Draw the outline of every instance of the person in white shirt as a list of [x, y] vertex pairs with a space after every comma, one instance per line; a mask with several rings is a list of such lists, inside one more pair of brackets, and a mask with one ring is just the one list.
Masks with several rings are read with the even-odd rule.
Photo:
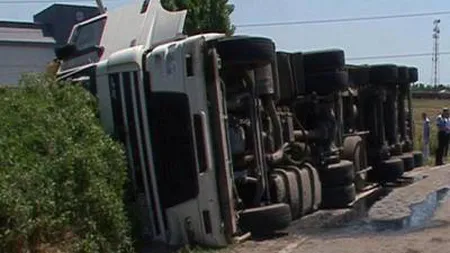
[[428, 161], [429, 153], [429, 149], [430, 131], [430, 120], [425, 112], [423, 112], [422, 115], [423, 123], [422, 142], [422, 150], [424, 161], [426, 162]]
[[435, 165], [437, 166], [442, 165], [444, 164], [443, 159], [445, 153], [448, 146], [449, 127], [450, 125], [448, 108], [444, 108], [442, 112], [437, 118], [436, 123], [438, 130], [438, 147], [436, 151], [436, 158]]

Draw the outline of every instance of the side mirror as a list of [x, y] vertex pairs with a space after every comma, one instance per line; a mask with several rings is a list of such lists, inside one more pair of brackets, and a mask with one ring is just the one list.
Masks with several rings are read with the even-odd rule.
[[55, 49], [55, 54], [58, 60], [65, 60], [69, 58], [74, 55], [77, 51], [77, 49], [75, 45], [73, 44], [67, 44], [63, 46]]

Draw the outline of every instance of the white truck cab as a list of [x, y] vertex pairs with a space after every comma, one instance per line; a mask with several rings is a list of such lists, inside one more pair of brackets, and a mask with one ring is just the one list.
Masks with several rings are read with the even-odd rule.
[[[190, 37], [182, 35], [186, 11], [172, 12], [165, 11], [158, 0], [132, 4], [106, 13], [76, 25], [66, 46], [56, 51], [62, 62], [58, 74], [58, 78], [80, 82], [97, 97], [102, 124], [107, 132], [124, 144], [126, 150], [134, 200], [140, 203], [143, 231], [149, 240], [175, 245], [187, 243], [197, 243], [212, 246], [224, 246], [233, 242], [233, 237], [248, 231], [257, 232], [272, 231], [286, 227], [292, 219], [289, 206], [283, 203], [274, 203], [270, 199], [266, 155], [275, 151], [263, 146], [269, 133], [263, 134], [260, 110], [271, 104], [276, 91], [273, 86], [275, 47], [270, 39], [238, 36], [228, 38], [223, 34], [202, 34]], [[241, 118], [254, 131], [239, 135], [230, 130], [231, 119]], [[242, 165], [233, 158], [238, 152], [246, 163]], [[270, 112], [270, 120], [277, 120]]]

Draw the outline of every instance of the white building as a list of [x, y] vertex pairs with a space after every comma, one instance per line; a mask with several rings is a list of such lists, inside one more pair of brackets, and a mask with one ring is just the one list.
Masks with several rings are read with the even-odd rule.
[[33, 23], [20, 22], [0, 21], [0, 85], [14, 85], [18, 83], [22, 74], [29, 72], [41, 72], [45, 71], [47, 65], [54, 57], [55, 40], [51, 37], [45, 37], [43, 33], [43, 26]]

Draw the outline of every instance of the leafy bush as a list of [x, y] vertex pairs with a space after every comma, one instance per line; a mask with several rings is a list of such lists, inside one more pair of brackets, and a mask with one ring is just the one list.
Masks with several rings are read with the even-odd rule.
[[96, 104], [94, 98], [82, 88], [72, 85], [59, 85], [50, 77], [42, 75], [32, 75], [22, 78], [19, 89], [10, 89], [4, 88], [0, 90], [0, 245], [0, 252], [128, 252], [132, 249], [129, 234], [129, 224], [126, 218], [123, 201], [126, 167], [122, 147], [107, 136], [103, 131], [96, 116]]

